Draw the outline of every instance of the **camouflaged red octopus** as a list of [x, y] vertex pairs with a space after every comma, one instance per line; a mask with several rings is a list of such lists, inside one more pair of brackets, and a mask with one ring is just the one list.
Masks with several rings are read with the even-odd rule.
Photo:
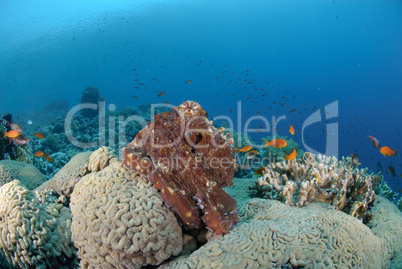
[[188, 229], [196, 229], [205, 227], [217, 234], [226, 234], [238, 221], [236, 201], [221, 188], [231, 186], [235, 170], [235, 165], [232, 158], [232, 147], [233, 141], [223, 134], [223, 128], [218, 130], [208, 121], [206, 112], [197, 102], [187, 101], [177, 107], [173, 107], [172, 112], [167, 112], [156, 115], [153, 121], [148, 124], [122, 152], [122, 163], [127, 167], [148, 175], [148, 178], [160, 192], [161, 197], [167, 205], [175, 211], [184, 227]]

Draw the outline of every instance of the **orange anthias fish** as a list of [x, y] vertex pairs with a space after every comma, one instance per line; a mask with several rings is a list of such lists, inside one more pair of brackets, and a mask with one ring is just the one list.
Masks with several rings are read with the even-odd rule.
[[289, 160], [293, 161], [295, 160], [297, 156], [297, 152], [296, 149], [293, 149], [292, 153], [288, 155], [285, 155], [285, 160]]
[[44, 152], [42, 151], [37, 151], [34, 155], [35, 157], [39, 157], [43, 156]]
[[372, 136], [368, 136], [370, 139], [374, 147], [374, 148], [378, 148], [380, 146], [380, 142], [374, 137]]
[[290, 127], [289, 131], [291, 135], [294, 135], [295, 134], [295, 130], [294, 130], [293, 126], [290, 126]]
[[5, 134], [3, 138], [8, 137], [11, 139], [11, 138], [15, 138], [19, 136], [19, 132], [16, 130], [12, 130], [8, 132], [5, 132], [4, 130], [4, 134]]
[[380, 149], [380, 153], [384, 155], [384, 157], [390, 156], [392, 155], [396, 156], [396, 151], [397, 153], [398, 149], [396, 150], [394, 150], [387, 146], [382, 147]]
[[273, 147], [282, 148], [287, 146], [287, 142], [285, 140], [281, 139], [277, 139], [273, 140], [270, 142], [267, 141], [263, 139], [263, 140], [266, 144], [266, 145], [262, 147], [264, 148], [269, 146]]
[[246, 152], [250, 150], [251, 150], [252, 146], [251, 145], [247, 145], [245, 146], [240, 149], [239, 148], [239, 152]]
[[44, 135], [43, 134], [39, 132], [40, 133], [34, 133], [34, 137], [35, 136], [39, 139], [43, 139], [44, 137]]
[[48, 156], [47, 158], [46, 156], [46, 160], [49, 162], [53, 162], [53, 161], [52, 157]]

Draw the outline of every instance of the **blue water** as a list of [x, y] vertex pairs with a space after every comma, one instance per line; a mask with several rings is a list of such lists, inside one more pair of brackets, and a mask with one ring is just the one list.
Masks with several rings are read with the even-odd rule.
[[[65, 99], [72, 107], [78, 104], [83, 90], [88, 86], [98, 87], [107, 104], [115, 104], [118, 110], [126, 106], [137, 106], [144, 103], [160, 103], [164, 101], [177, 105], [186, 100], [196, 100], [207, 110], [211, 118], [222, 115], [231, 117], [237, 130], [244, 131], [246, 121], [257, 114], [266, 117], [272, 125], [272, 116], [287, 118], [278, 123], [277, 134], [289, 136], [288, 127], [292, 124], [296, 131], [294, 138], [304, 149], [306, 145], [325, 154], [326, 140], [325, 106], [338, 100], [338, 116], [328, 120], [328, 124], [337, 123], [339, 136], [338, 157], [354, 153], [359, 155], [362, 166], [377, 171], [376, 163], [381, 162], [387, 183], [395, 190], [401, 186], [402, 162], [400, 157], [383, 157], [366, 136], [371, 135], [379, 139], [382, 145], [395, 149], [401, 147], [402, 97], [402, 1], [338, 1], [258, 0], [148, 1], [29, 1], [1, 0], [0, 5], [0, 113], [10, 112], [15, 116], [28, 117], [56, 99]], [[306, 119], [321, 108], [322, 119], [304, 130], [306, 144], [302, 145], [302, 126]], [[388, 164], [395, 168], [398, 178], [385, 174]], [[252, 133], [258, 142], [262, 136], [272, 135], [272, 126], [269, 133]], [[250, 128], [260, 128], [261, 122], [255, 121], [250, 124]], [[158, 97], [161, 91], [166, 91], [165, 95]], [[241, 101], [241, 113], [237, 103]]]

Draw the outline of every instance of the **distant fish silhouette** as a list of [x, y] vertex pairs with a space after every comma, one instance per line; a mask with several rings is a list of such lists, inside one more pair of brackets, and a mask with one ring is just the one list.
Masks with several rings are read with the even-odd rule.
[[388, 173], [392, 175], [393, 177], [394, 175], [394, 179], [396, 177], [396, 173], [394, 168], [390, 165], [389, 167], [388, 165]]

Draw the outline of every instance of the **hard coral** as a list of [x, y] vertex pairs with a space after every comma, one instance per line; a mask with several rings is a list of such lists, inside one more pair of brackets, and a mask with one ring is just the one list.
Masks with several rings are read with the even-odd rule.
[[66, 197], [70, 197], [75, 185], [82, 177], [90, 172], [88, 167], [90, 159], [92, 152], [84, 152], [78, 154], [71, 159], [60, 171], [55, 174], [53, 178], [52, 178], [35, 189], [39, 191], [44, 191], [46, 190], [51, 191], [55, 191], [61, 195], [65, 195]]
[[264, 175], [258, 181], [260, 186], [266, 186], [263, 190], [268, 192], [269, 197], [284, 200], [286, 204], [291, 205], [303, 206], [308, 202], [317, 202], [328, 203], [334, 206], [334, 207], [360, 219], [364, 219], [368, 217], [367, 212], [369, 205], [375, 200], [375, 194], [374, 190], [382, 179], [381, 174], [376, 175], [368, 173], [368, 169], [358, 169], [349, 156], [339, 161], [334, 157], [329, 157], [321, 155], [315, 155], [311, 153], [304, 153], [302, 160], [292, 161], [287, 161], [279, 163], [272, 163], [265, 167]]
[[39, 186], [46, 181], [45, 176], [36, 168], [32, 165], [10, 160], [4, 160], [0, 162], [0, 187], [5, 184], [14, 180], [19, 180], [23, 186], [30, 190], [32, 190]]
[[157, 265], [169, 258], [170, 256], [179, 254], [182, 249], [182, 231], [174, 215], [165, 205], [146, 177], [134, 170], [123, 168], [120, 162], [111, 164], [100, 171], [85, 176], [77, 183], [71, 196], [72, 226], [72, 233], [75, 246], [79, 249], [78, 255], [81, 260], [81, 268], [139, 268], [146, 265]]
[[154, 117], [154, 121], [149, 123], [122, 152], [122, 163], [127, 167], [148, 175], [148, 179], [153, 183], [155, 188], [161, 191], [161, 196], [165, 203], [176, 212], [184, 226], [188, 229], [196, 229], [204, 227], [218, 234], [227, 233], [237, 221], [237, 208], [236, 201], [227, 194], [222, 188], [231, 185], [235, 169], [232, 160], [232, 146], [233, 140], [229, 139], [223, 134], [223, 130], [217, 130], [206, 117], [207, 113], [197, 102], [188, 101], [168, 112], [159, 114]]
[[240, 223], [226, 236], [209, 242], [187, 257], [182, 257], [159, 267], [160, 269], [175, 268], [185, 269], [196, 268], [213, 268], [217, 269], [232, 268], [362, 268], [366, 269], [389, 268], [400, 268], [395, 265], [395, 259], [402, 251], [402, 215], [392, 203], [381, 197], [380, 202], [372, 208], [373, 217], [367, 226], [358, 220], [337, 210], [329, 209], [323, 205], [314, 203], [302, 208], [291, 207], [277, 201], [262, 199], [251, 199], [240, 210]]
[[44, 201], [35, 194], [43, 197], [47, 195], [37, 193], [29, 190], [22, 186], [17, 179], [0, 187], [0, 267], [4, 266], [7, 268], [36, 268], [40, 269], [51, 268], [74, 268], [75, 264], [75, 255], [76, 253], [71, 240], [71, 211], [60, 202]]

